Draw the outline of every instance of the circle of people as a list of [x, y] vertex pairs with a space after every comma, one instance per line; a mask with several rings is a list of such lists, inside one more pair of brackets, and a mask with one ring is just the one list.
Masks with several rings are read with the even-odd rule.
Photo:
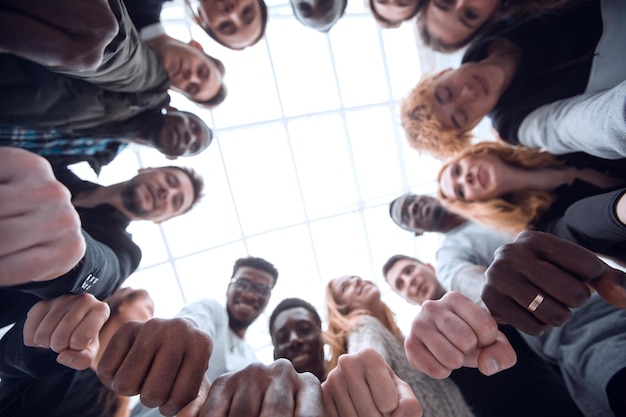
[[[420, 237], [424, 232], [444, 233], [436, 268], [409, 255], [393, 255], [381, 269], [387, 282], [404, 299], [421, 307], [405, 337], [375, 283], [350, 274], [330, 280], [325, 289], [327, 328], [313, 305], [299, 298], [283, 299], [271, 313], [269, 326], [276, 362], [262, 365], [245, 339], [246, 330], [265, 310], [278, 277], [276, 266], [258, 257], [236, 259], [224, 305], [213, 299], [190, 303], [174, 319], [154, 319], [154, 303], [145, 290], [120, 287], [140, 263], [141, 252], [126, 229], [132, 220], [150, 220], [159, 223], [190, 211], [202, 196], [204, 181], [193, 169], [174, 166], [141, 169], [131, 180], [105, 187], [79, 179], [67, 166], [85, 160], [97, 173], [130, 143], [153, 147], [170, 159], [197, 155], [211, 144], [213, 132], [197, 115], [169, 107], [169, 88], [212, 110], [226, 99], [225, 66], [194, 41], [184, 43], [167, 35], [159, 19], [165, 0], [37, 0], [0, 2], [0, 161], [0, 327], [14, 325], [0, 341], [0, 415], [5, 416], [339, 416], [343, 417], [406, 416], [626, 416], [626, 275], [621, 268], [626, 265], [626, 110], [626, 1], [608, 0], [369, 0], [369, 9], [381, 28], [395, 28], [405, 21], [414, 22], [425, 46], [446, 54], [466, 47], [460, 67], [425, 75], [401, 103], [400, 119], [411, 147], [442, 160], [437, 196], [405, 194], [390, 202], [389, 215], [399, 227]], [[262, 40], [269, 15], [263, 0], [184, 0], [187, 15], [215, 41], [229, 49], [242, 50]], [[291, 0], [293, 14], [303, 25], [327, 33], [345, 12], [347, 0]], [[488, 115], [497, 139], [483, 142], [473, 136], [473, 128]], [[130, 395], [141, 397], [131, 414]]]

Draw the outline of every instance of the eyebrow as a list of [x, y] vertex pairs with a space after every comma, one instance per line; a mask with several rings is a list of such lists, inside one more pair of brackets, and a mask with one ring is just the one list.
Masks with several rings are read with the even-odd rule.
[[443, 105], [443, 99], [440, 95], [438, 89], [435, 89], [435, 98], [438, 103], [438, 104]]
[[231, 35], [237, 32], [237, 26], [232, 23], [231, 21], [231, 25], [225, 26], [219, 25], [217, 31], [220, 33], [224, 35]]
[[450, 117], [452, 124], [458, 129], [462, 129], [462, 128], [460, 124], [457, 120], [453, 113], [452, 115], [451, 113]]
[[409, 199], [408, 200], [404, 202], [401, 208], [401, 221], [404, 223], [408, 223], [410, 219], [410, 216], [408, 210], [409, 205], [414, 201]]
[[459, 17], [459, 21], [465, 26], [470, 29], [475, 29], [479, 26], [478, 25], [474, 25], [469, 22], [465, 20], [464, 16], [460, 16], [462, 17]]
[[242, 19], [245, 25], [248, 26], [256, 19], [257, 13], [256, 9], [253, 6], [252, 8], [252, 12], [246, 17], [250, 16], [249, 17], [246, 21]]
[[434, 1], [433, 4], [438, 8], [441, 10], [445, 11], [449, 11], [450, 9], [444, 4], [439, 3], [436, 1]]
[[[473, 25], [469, 22], [465, 20], [463, 16], [459, 18], [459, 21], [465, 26], [470, 29], [476, 29], [477, 25]], [[441, 10], [446, 11], [450, 11], [450, 8], [443, 4], [441, 4], [435, 1], [434, 3], [435, 7], [439, 8]]]

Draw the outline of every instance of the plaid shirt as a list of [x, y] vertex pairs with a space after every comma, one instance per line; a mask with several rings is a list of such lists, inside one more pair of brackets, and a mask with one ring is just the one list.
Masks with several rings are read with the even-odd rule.
[[116, 144], [118, 154], [126, 147], [127, 143], [120, 140], [131, 138], [136, 135], [127, 135], [120, 137], [112, 138], [84, 137], [80, 134], [75, 132], [61, 132], [54, 130], [45, 130], [26, 129], [17, 127], [0, 125], [0, 146], [10, 146], [23, 148], [42, 156], [75, 155], [81, 155], [94, 156], [104, 152], [109, 152]]

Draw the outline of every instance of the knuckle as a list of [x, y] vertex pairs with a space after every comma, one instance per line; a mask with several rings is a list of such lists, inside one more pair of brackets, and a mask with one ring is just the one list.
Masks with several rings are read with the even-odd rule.
[[549, 319], [549, 324], [556, 326], [559, 326], [563, 324], [569, 320], [571, 316], [571, 311], [568, 309], [558, 309], [550, 314]]
[[422, 305], [421, 311], [425, 313], [423, 314], [430, 315], [434, 315], [438, 313], [440, 309], [439, 304], [439, 303], [434, 300], [426, 300]]

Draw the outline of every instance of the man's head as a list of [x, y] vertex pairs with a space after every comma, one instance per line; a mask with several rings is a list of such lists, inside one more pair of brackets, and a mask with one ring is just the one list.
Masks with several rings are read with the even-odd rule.
[[122, 205], [120, 209], [130, 220], [151, 220], [156, 223], [160, 223], [174, 217], [185, 213], [191, 209], [201, 198], [204, 185], [203, 179], [191, 168], [170, 166], [155, 168], [140, 168], [138, 175], [126, 182], [120, 184]]
[[417, 22], [419, 31], [424, 44], [439, 52], [452, 52], [462, 48], [478, 35], [490, 24], [497, 20], [503, 4], [503, 0], [430, 0], [418, 16]]
[[242, 336], [251, 323], [263, 312], [269, 301], [272, 289], [276, 284], [278, 272], [272, 264], [261, 258], [248, 257], [239, 259], [235, 263], [231, 280], [227, 292], [227, 310], [229, 317], [229, 325], [232, 330]]
[[212, 39], [226, 47], [235, 50], [242, 50], [257, 43], [264, 35], [268, 17], [267, 8], [263, 0], [185, 0], [188, 11], [196, 22], [201, 26]]
[[172, 89], [181, 93], [191, 100], [208, 108], [213, 108], [225, 100], [226, 90], [222, 80], [226, 71], [222, 62], [203, 52], [202, 46], [197, 42], [192, 40], [187, 44], [167, 36], [160, 49], [159, 57], [169, 76]]
[[341, 17], [344, 13], [347, 4], [347, 0], [289, 0], [296, 19], [305, 26], [321, 32], [328, 32]]
[[275, 308], [270, 317], [269, 326], [270, 333], [274, 347], [274, 359], [285, 358], [290, 361], [298, 372], [311, 372], [321, 380], [325, 374], [323, 342], [323, 335], [320, 316], [311, 304], [299, 298], [289, 298], [284, 300]]
[[505, 75], [498, 66], [480, 61], [467, 63], [456, 69], [448, 69], [422, 79], [402, 103], [401, 108], [402, 123], [411, 146], [419, 150], [425, 150], [441, 158], [448, 157], [468, 146], [471, 138], [471, 131], [487, 114], [493, 110], [506, 88]]
[[422, 262], [415, 258], [404, 255], [394, 255], [383, 265], [383, 273], [387, 281], [394, 291], [412, 304], [422, 304], [424, 301], [441, 298], [446, 291], [437, 280], [433, 266]]
[[389, 210], [390, 216], [395, 223], [400, 227], [405, 230], [413, 232], [416, 236], [420, 236], [425, 232], [437, 232], [444, 233], [457, 226], [467, 221], [460, 216], [447, 210], [437, 198], [425, 195], [417, 195], [409, 193], [395, 199], [390, 203]]
[[167, 113], [164, 117], [165, 121], [164, 125], [152, 133], [150, 137], [152, 145], [169, 159], [175, 159], [179, 156], [193, 156], [198, 154], [205, 150], [210, 144], [213, 138], [213, 134], [210, 128], [195, 114], [189, 112], [173, 110]]
[[439, 232], [446, 209], [442, 206], [436, 198], [431, 197], [424, 195], [417, 195], [409, 193], [395, 199], [390, 203], [389, 210], [390, 216], [395, 223], [404, 230], [414, 232], [416, 236], [420, 236], [425, 232]]

